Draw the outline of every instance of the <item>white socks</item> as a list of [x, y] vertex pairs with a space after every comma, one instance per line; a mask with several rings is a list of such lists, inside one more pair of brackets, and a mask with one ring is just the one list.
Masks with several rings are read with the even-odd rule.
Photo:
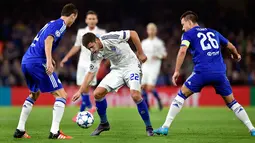
[[167, 128], [169, 128], [176, 115], [179, 113], [183, 106], [185, 99], [179, 95], [178, 94], [172, 102], [170, 106], [170, 108], [166, 118], [165, 122], [162, 127]]
[[25, 131], [25, 125], [29, 115], [32, 109], [34, 102], [35, 102], [32, 98], [28, 97], [27, 98], [24, 103], [22, 109], [20, 116], [19, 122], [17, 128], [18, 129], [21, 131]]
[[235, 113], [236, 117], [240, 120], [246, 125], [250, 132], [253, 128], [254, 130], [254, 127], [251, 122], [244, 108], [243, 108], [235, 99], [232, 103], [228, 104], [228, 107]]
[[63, 116], [66, 102], [66, 99], [62, 98], [56, 98], [56, 99], [53, 110], [53, 114], [52, 125], [50, 131], [51, 132], [54, 134], [57, 134], [59, 130], [59, 128], [60, 122]]

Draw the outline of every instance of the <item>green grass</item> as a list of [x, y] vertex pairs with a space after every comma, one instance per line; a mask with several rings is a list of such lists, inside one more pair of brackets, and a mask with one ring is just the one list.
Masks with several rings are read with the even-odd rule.
[[[74, 123], [71, 120], [78, 108], [71, 107], [67, 107], [61, 124], [61, 128], [65, 133], [74, 137], [72, 140], [51, 140], [47, 139], [50, 129], [52, 114], [52, 107], [34, 107], [32, 112], [28, 120], [26, 128], [28, 132], [32, 137], [31, 139], [15, 139], [12, 137], [18, 121], [21, 108], [7, 107], [0, 107], [0, 143], [18, 142], [19, 143], [29, 143], [31, 142], [36, 143], [63, 142], [86, 143], [162, 143], [239, 143], [241, 142], [246, 143], [255, 143], [255, 137], [251, 137], [247, 129], [240, 121], [236, 119], [232, 111], [231, 111], [226, 108], [183, 108], [182, 112], [177, 117], [172, 125], [168, 136], [161, 136], [147, 137], [145, 131], [144, 125], [136, 109], [134, 108], [108, 108], [108, 116], [111, 126], [111, 131], [102, 133], [99, 137], [91, 137], [90, 134], [98, 125], [99, 119], [97, 115], [95, 115], [95, 123], [90, 129], [83, 129], [79, 127]], [[163, 124], [168, 110], [167, 108], [161, 112], [154, 110], [151, 111], [151, 118], [154, 129]], [[251, 120], [255, 123], [255, 108], [246, 108]]]

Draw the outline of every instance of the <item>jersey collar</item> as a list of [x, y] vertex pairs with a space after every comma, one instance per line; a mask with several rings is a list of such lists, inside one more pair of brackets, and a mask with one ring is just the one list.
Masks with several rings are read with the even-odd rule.
[[95, 28], [92, 30], [91, 31], [87, 25], [85, 29], [88, 31], [92, 32], [97, 30], [98, 28], [96, 25]]

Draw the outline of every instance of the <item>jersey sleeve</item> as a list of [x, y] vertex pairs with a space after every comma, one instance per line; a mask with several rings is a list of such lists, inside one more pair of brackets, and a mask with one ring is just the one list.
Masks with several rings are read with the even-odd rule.
[[65, 24], [61, 22], [62, 23], [58, 22], [56, 22], [52, 23], [46, 30], [45, 33], [47, 33], [47, 36], [53, 36], [54, 38], [55, 43], [58, 39], [59, 38], [60, 38], [62, 34], [65, 30], [66, 29], [66, 25]]
[[102, 36], [101, 37], [102, 40], [115, 40], [124, 41], [128, 41], [130, 37], [130, 31], [128, 30], [125, 30], [121, 31], [111, 32]]
[[89, 68], [89, 72], [94, 73], [95, 73], [99, 70], [100, 64], [103, 58], [98, 57], [97, 54], [91, 54], [91, 63]]
[[222, 46], [226, 46], [228, 44], [228, 40], [218, 32], [217, 31], [218, 38], [219, 36], [219, 41]]
[[74, 46], [82, 46], [82, 35], [83, 37], [81, 30], [78, 30], [76, 37], [76, 38]]
[[191, 39], [188, 34], [189, 33], [184, 32], [186, 33], [183, 33], [181, 40], [181, 44], [180, 47], [185, 46], [189, 47], [191, 40]]

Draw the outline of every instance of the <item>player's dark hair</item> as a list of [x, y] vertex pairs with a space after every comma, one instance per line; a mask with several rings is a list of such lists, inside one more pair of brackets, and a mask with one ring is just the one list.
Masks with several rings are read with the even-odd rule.
[[89, 10], [86, 14], [87, 17], [89, 14], [96, 15], [97, 17], [97, 13], [95, 11], [91, 10]]
[[96, 36], [96, 35], [90, 32], [85, 34], [84, 34], [82, 38], [82, 42], [83, 46], [87, 47], [90, 42], [95, 42], [97, 37]]
[[62, 16], [70, 16], [72, 14], [78, 14], [78, 10], [74, 4], [70, 3], [69, 3], [65, 5], [62, 10], [61, 15]]
[[183, 18], [186, 20], [190, 20], [194, 23], [197, 23], [198, 21], [198, 16], [195, 12], [191, 11], [187, 11], [181, 15], [180, 20]]

